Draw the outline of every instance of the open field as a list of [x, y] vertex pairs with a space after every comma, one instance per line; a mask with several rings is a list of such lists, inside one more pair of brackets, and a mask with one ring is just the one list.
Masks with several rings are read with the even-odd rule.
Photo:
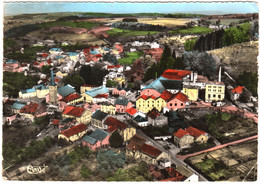
[[[251, 168], [257, 163], [257, 141], [251, 141], [235, 145], [234, 145], [220, 149], [188, 158], [187, 161], [194, 166], [196, 170], [198, 170], [206, 176], [210, 178], [214, 181], [242, 181], [245, 177]], [[256, 181], [256, 176], [254, 179], [254, 168], [251, 173], [247, 177], [245, 181]]]
[[99, 23], [87, 21], [81, 22], [65, 21], [59, 21], [55, 22], [51, 22], [43, 23], [39, 25], [42, 28], [50, 28], [56, 26], [67, 26], [81, 28], [86, 28], [88, 29], [99, 25]]
[[[229, 25], [231, 24], [229, 23], [240, 23], [238, 22], [245, 19], [220, 19], [220, 20], [220, 24], [228, 26]], [[207, 21], [210, 21], [212, 23], [216, 23], [217, 20], [218, 22], [219, 19], [210, 19]]]
[[[89, 44], [95, 45], [96, 44], [101, 45], [102, 43], [105, 44], [107, 43], [95, 37], [90, 34], [86, 33], [81, 34], [77, 34], [59, 33], [54, 33], [52, 34], [48, 34], [49, 39], [55, 39], [59, 42], [67, 41], [68, 42], [72, 44], [80, 43], [84, 43], [85, 42]], [[26, 35], [29, 37], [35, 38], [35, 39], [39, 38], [42, 39], [47, 35], [43, 34], [39, 29], [39, 31], [35, 31], [28, 34]]]
[[164, 26], [168, 27], [183, 26], [187, 23], [191, 21], [193, 21], [196, 19], [184, 18], [159, 18], [155, 19], [151, 18], [138, 18], [138, 22], [141, 23], [156, 25]]
[[110, 36], [122, 37], [137, 36], [144, 36], [149, 34], [153, 35], [152, 34], [160, 33], [157, 31], [141, 31], [127, 30], [116, 28], [112, 28], [114, 29], [111, 29], [105, 32]]
[[122, 65], [124, 64], [127, 65], [132, 65], [134, 61], [143, 55], [143, 52], [134, 52], [130, 53], [127, 53], [127, 56], [118, 60], [118, 63]]
[[195, 26], [195, 27], [184, 29], [180, 29], [170, 32], [173, 34], [189, 35], [190, 34], [206, 34], [212, 32], [213, 30], [209, 28], [205, 27]]

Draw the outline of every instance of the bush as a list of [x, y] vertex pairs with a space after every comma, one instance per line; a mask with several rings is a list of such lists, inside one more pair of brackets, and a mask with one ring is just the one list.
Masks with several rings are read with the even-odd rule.
[[190, 51], [194, 50], [194, 47], [196, 43], [197, 39], [198, 38], [194, 38], [189, 40], [188, 40], [184, 43], [184, 47], [186, 51]]
[[115, 81], [111, 80], [107, 80], [106, 85], [106, 87], [115, 87], [119, 84]]
[[109, 139], [109, 142], [112, 147], [117, 148], [122, 147], [123, 145], [123, 141], [124, 141], [122, 137], [118, 132], [119, 131], [114, 131], [116, 132], [113, 132]]
[[83, 178], [85, 179], [89, 178], [91, 174], [91, 170], [88, 168], [84, 166], [82, 166], [81, 169], [80, 173]]

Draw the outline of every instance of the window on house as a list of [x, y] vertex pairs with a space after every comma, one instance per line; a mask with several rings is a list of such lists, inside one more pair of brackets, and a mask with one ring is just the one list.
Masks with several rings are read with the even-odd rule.
[[172, 103], [170, 103], [170, 106], [172, 106]]
[[210, 98], [210, 94], [208, 94], [208, 98]]
[[181, 103], [181, 106], [183, 106], [183, 103]]
[[219, 100], [221, 97], [221, 95], [218, 95]]
[[177, 103], [175, 103], [175, 106], [177, 106]]
[[214, 93], [213, 95], [214, 99], [216, 96]]

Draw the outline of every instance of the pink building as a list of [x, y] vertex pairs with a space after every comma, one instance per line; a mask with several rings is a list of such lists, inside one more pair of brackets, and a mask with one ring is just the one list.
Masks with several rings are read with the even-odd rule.
[[149, 96], [155, 96], [156, 98], [160, 96], [162, 94], [154, 89], [147, 89], [149, 88], [142, 90], [140, 94], [140, 96], [144, 95]]
[[187, 102], [189, 102], [189, 101], [188, 97], [184, 94], [180, 92], [176, 93], [178, 94], [173, 95], [173, 96], [167, 103], [167, 108], [174, 110], [174, 111], [178, 109], [185, 108]]
[[125, 113], [126, 109], [128, 109], [132, 107], [132, 104], [128, 99], [119, 97], [120, 98], [117, 98], [115, 102], [116, 110], [117, 113]]
[[101, 106], [97, 104], [95, 104], [85, 103], [84, 108], [84, 109], [88, 109], [93, 112], [97, 112], [95, 111], [100, 110]]
[[108, 146], [109, 144], [109, 139], [111, 135], [111, 134], [103, 130], [99, 129], [97, 129], [89, 135], [84, 136], [82, 140], [82, 145], [85, 146], [89, 147], [91, 150], [95, 150], [99, 148], [103, 148]]
[[125, 89], [121, 88], [117, 87], [119, 88], [114, 88], [112, 92], [113, 95], [126, 96], [128, 94], [129, 90], [130, 89]]

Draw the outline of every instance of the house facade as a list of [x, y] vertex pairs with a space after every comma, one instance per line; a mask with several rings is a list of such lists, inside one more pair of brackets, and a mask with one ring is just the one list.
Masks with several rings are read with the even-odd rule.
[[224, 83], [220, 82], [214, 82], [206, 84], [205, 95], [205, 100], [206, 102], [219, 101], [223, 101], [225, 96], [225, 87]]
[[100, 110], [103, 112], [107, 113], [111, 115], [115, 115], [116, 111], [116, 107], [112, 104], [107, 102], [102, 102], [104, 103], [99, 103], [100, 107]]
[[189, 147], [193, 142], [194, 144], [194, 137], [192, 136], [186, 131], [182, 129], [180, 129], [175, 133], [174, 134], [174, 142], [177, 146], [181, 148], [185, 147]]
[[99, 148], [107, 147], [109, 144], [109, 139], [111, 135], [111, 134], [103, 130], [99, 129], [97, 129], [89, 135], [84, 136], [82, 140], [82, 145], [85, 146], [89, 147], [90, 149], [94, 151]]
[[104, 123], [108, 116], [108, 113], [103, 112], [99, 110], [98, 110], [92, 114], [91, 119], [91, 125], [98, 128], [103, 129], [107, 129], [107, 125]]
[[80, 124], [76, 125], [68, 129], [63, 131], [58, 135], [58, 139], [63, 139], [67, 141], [68, 142], [74, 142], [83, 137], [87, 132], [87, 126], [84, 124]]
[[79, 107], [70, 106], [66, 106], [63, 112], [62, 113], [62, 117], [63, 119], [70, 118], [75, 118], [77, 122], [83, 124], [87, 124], [91, 122], [91, 118], [92, 112], [89, 110]]
[[119, 113], [125, 113], [126, 109], [128, 109], [132, 107], [132, 101], [131, 103], [128, 99], [119, 97], [120, 98], [117, 98], [115, 102], [116, 112]]

